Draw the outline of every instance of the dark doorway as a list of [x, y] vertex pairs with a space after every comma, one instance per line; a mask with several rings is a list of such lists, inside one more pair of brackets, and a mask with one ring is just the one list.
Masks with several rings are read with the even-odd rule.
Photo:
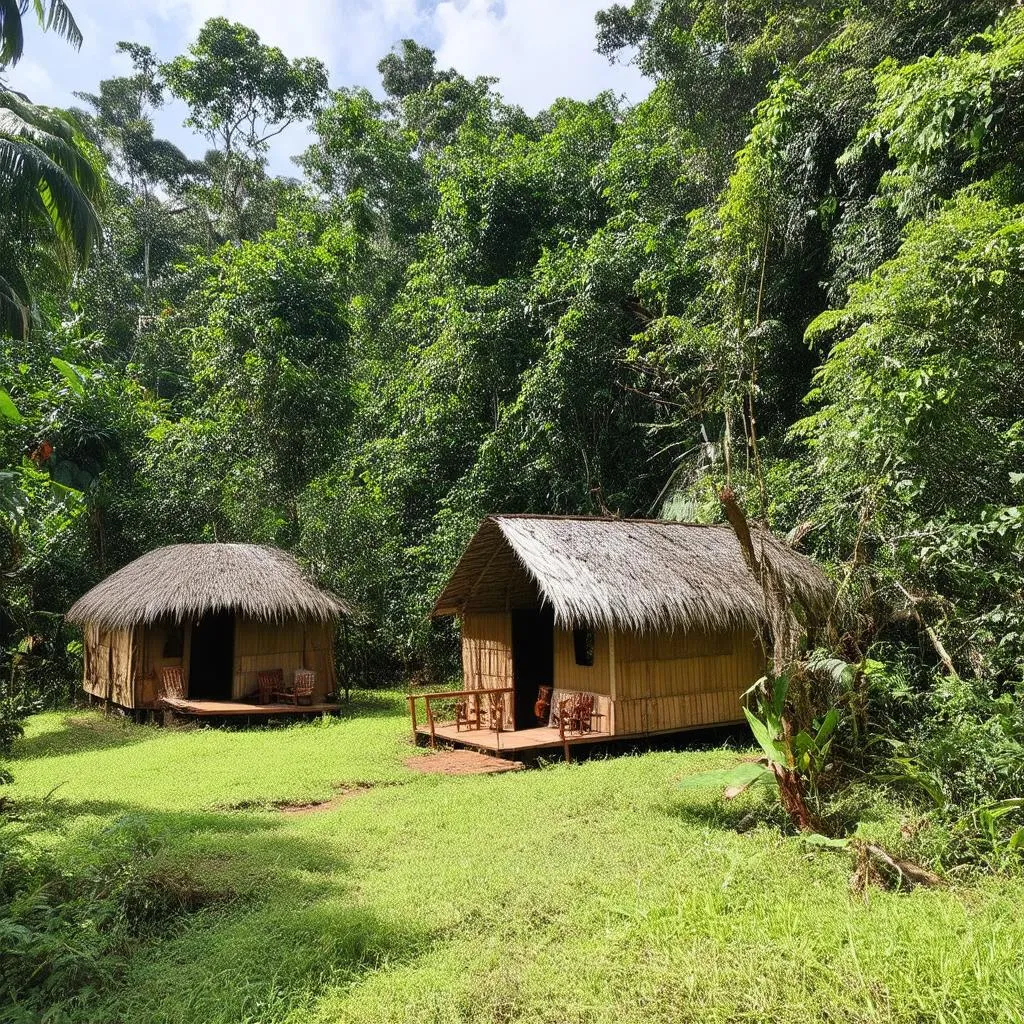
[[234, 631], [234, 614], [228, 610], [206, 615], [192, 626], [188, 694], [190, 699], [229, 700], [232, 695]]
[[539, 686], [553, 686], [554, 650], [554, 618], [552, 609], [543, 609], [539, 611], [512, 611], [512, 646], [515, 724], [517, 729], [532, 728], [538, 725], [534, 712], [534, 705], [538, 696]]

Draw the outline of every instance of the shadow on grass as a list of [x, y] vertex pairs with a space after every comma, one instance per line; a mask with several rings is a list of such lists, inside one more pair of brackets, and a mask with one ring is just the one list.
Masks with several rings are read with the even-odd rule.
[[767, 800], [750, 798], [739, 801], [727, 801], [718, 793], [711, 793], [711, 800], [702, 800], [692, 794], [681, 795], [675, 799], [664, 803], [660, 809], [668, 816], [694, 826], [742, 833], [761, 825], [782, 827], [785, 823], [774, 804]]
[[149, 725], [138, 725], [125, 718], [117, 716], [107, 716], [95, 711], [76, 711], [66, 713], [62, 718], [60, 727], [31, 736], [18, 739], [15, 743], [12, 756], [13, 761], [24, 761], [128, 746], [149, 741], [160, 735], [157, 727]]
[[[63, 877], [84, 892], [107, 876], [116, 885], [125, 870], [134, 870], [144, 882], [126, 901], [117, 936], [105, 935], [95, 982], [82, 989], [36, 991], [29, 980], [20, 998], [28, 1019], [43, 1006], [57, 1015], [74, 1003], [82, 1019], [196, 1022], [275, 1019], [318, 998], [327, 985], [352, 983], [380, 965], [412, 961], [437, 938], [425, 921], [392, 920], [375, 908], [359, 906], [352, 894], [350, 861], [336, 847], [290, 828], [287, 819], [263, 813], [154, 811], [112, 801], [67, 802], [51, 800], [21, 803], [23, 832], [53, 837], [55, 825], [81, 822], [58, 837]], [[81, 820], [92, 814], [107, 820], [98, 828]]]

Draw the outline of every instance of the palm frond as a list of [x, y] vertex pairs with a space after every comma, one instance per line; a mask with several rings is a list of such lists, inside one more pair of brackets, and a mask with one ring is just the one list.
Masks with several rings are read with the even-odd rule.
[[44, 219], [57, 237], [71, 243], [81, 258], [85, 259], [102, 238], [101, 224], [91, 200], [72, 177], [39, 147], [0, 135], [0, 192], [12, 213], [21, 209]]
[[41, 218], [48, 223], [56, 237], [67, 242], [84, 258], [101, 239], [101, 230], [94, 203], [102, 189], [102, 178], [80, 145], [75, 125], [68, 119], [46, 108], [36, 106], [7, 90], [0, 90], [0, 192], [12, 217], [23, 222]]
[[54, 31], [62, 38], [66, 40], [76, 49], [80, 49], [83, 39], [82, 34], [69, 7], [63, 0], [34, 0], [34, 7], [40, 23], [46, 31]]
[[[29, 0], [0, 0], [0, 67], [13, 66], [22, 58], [24, 44], [24, 16], [29, 6]], [[32, 8], [43, 31], [52, 31], [67, 41], [76, 49], [80, 49], [84, 38], [68, 5], [62, 0], [32, 0]]]
[[22, 54], [24, 42], [22, 20], [23, 9], [21, 0], [0, 0], [0, 66], [13, 65], [19, 60]]
[[44, 111], [37, 118], [31, 115], [40, 109], [23, 104], [12, 105], [5, 96], [0, 95], [0, 136], [11, 140], [29, 143], [41, 150], [74, 181], [90, 200], [98, 196], [101, 186], [101, 179], [96, 169], [76, 145], [73, 132], [68, 124]]
[[27, 284], [14, 267], [18, 277], [9, 278], [0, 273], [0, 328], [14, 338], [20, 340], [27, 337], [29, 329], [31, 299]]

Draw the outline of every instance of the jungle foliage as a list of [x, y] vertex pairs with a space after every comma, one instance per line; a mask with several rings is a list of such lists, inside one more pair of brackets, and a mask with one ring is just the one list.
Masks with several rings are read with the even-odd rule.
[[[18, 707], [57, 705], [73, 693], [79, 648], [60, 618], [73, 598], [109, 571], [161, 543], [209, 539], [269, 542], [296, 551], [324, 583], [360, 604], [363, 681], [451, 671], [454, 633], [426, 622], [430, 600], [481, 516], [494, 510], [717, 519], [717, 488], [730, 485], [746, 509], [834, 568], [839, 594], [831, 632], [818, 641], [857, 670], [831, 759], [922, 795], [962, 840], [936, 856], [954, 861], [1009, 847], [1023, 822], [1015, 800], [1024, 763], [1024, 318], [1024, 11], [1014, 2], [639, 0], [597, 15], [597, 47], [611, 59], [634, 59], [653, 82], [649, 97], [630, 107], [606, 92], [586, 102], [561, 99], [533, 116], [504, 100], [494, 79], [469, 80], [408, 39], [380, 61], [381, 91], [329, 87], [322, 64], [287, 57], [243, 26], [212, 19], [186, 54], [167, 59], [125, 42], [134, 73], [100, 83], [75, 112], [42, 111], [0, 94], [0, 191], [21, 217], [0, 232], [0, 291], [13, 315], [0, 345], [0, 478], [4, 700]], [[190, 125], [211, 148], [196, 160], [154, 134], [152, 112], [172, 95], [188, 105]], [[294, 120], [309, 122], [315, 140], [297, 159], [304, 181], [267, 174], [267, 141]], [[46, 177], [28, 189], [12, 146], [61, 176], [63, 205]], [[11, 63], [22, 47], [6, 20], [2, 61]], [[103, 244], [96, 249], [88, 225], [102, 203]]]

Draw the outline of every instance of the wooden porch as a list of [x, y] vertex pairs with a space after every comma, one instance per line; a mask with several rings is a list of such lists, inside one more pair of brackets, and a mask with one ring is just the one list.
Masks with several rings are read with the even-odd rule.
[[[414, 743], [424, 742], [435, 748], [439, 742], [500, 756], [536, 756], [546, 752], [561, 751], [566, 761], [570, 760], [570, 747], [604, 742], [612, 738], [612, 733], [603, 728], [606, 717], [591, 711], [584, 716], [586, 720], [569, 726], [563, 721], [557, 726], [536, 726], [522, 729], [506, 728], [505, 698], [514, 693], [514, 689], [505, 687], [484, 689], [408, 694], [408, 701]], [[416, 703], [419, 699], [423, 701], [426, 715], [426, 724], [419, 724]], [[441, 715], [450, 710], [455, 703], [455, 721], [439, 718], [438, 705], [442, 708]]]
[[572, 747], [605, 742], [614, 738], [606, 730], [567, 734], [563, 737], [557, 728], [545, 726], [512, 731], [499, 731], [487, 729], [459, 730], [454, 723], [434, 723], [433, 735], [429, 725], [418, 725], [415, 731], [416, 741], [426, 744], [441, 742], [468, 749], [477, 750], [498, 756], [537, 756], [546, 752], [553, 753], [564, 752], [567, 745]]
[[160, 702], [161, 707], [175, 715], [183, 717], [229, 717], [248, 716], [253, 718], [291, 716], [307, 716], [336, 713], [341, 709], [337, 703], [320, 703], [306, 704], [278, 703], [258, 704], [239, 700], [221, 701], [165, 697]]

